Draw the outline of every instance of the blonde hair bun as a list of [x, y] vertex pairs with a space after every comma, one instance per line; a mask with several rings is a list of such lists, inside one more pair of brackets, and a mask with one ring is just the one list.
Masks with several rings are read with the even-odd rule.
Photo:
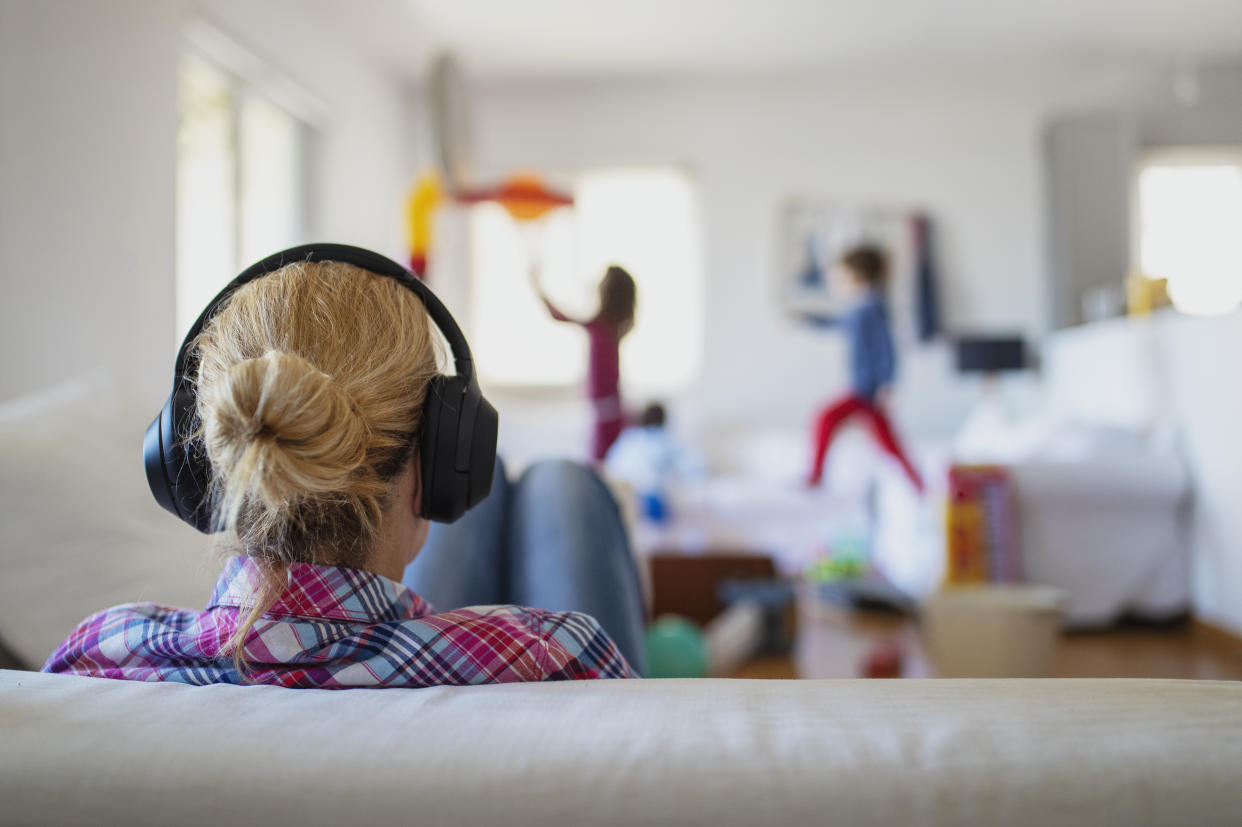
[[217, 384], [204, 392], [211, 397], [205, 406], [204, 437], [209, 454], [244, 484], [234, 486], [236, 501], [226, 504], [225, 511], [235, 514], [242, 498], [250, 498], [270, 510], [281, 510], [297, 499], [346, 489], [366, 458], [370, 432], [349, 395], [334, 379], [297, 354], [270, 349], [259, 358], [245, 359], [230, 366]]
[[394, 280], [344, 263], [299, 261], [241, 286], [215, 314], [196, 340], [198, 430], [212, 468], [212, 507], [218, 527], [235, 534], [241, 552], [274, 564], [313, 562], [359, 567], [364, 565], [395, 477], [414, 451], [429, 381], [438, 373], [438, 359], [426, 309], [412, 292]]

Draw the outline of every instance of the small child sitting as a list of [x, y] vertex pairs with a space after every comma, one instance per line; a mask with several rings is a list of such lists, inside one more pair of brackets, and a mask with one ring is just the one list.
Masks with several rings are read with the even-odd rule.
[[665, 521], [668, 517], [668, 489], [673, 482], [702, 476], [704, 472], [703, 464], [700, 459], [677, 442], [666, 427], [666, 412], [662, 404], [652, 403], [645, 408], [637, 426], [626, 429], [612, 446], [607, 455], [605, 466], [610, 475], [628, 483], [634, 488], [642, 515], [656, 523]]

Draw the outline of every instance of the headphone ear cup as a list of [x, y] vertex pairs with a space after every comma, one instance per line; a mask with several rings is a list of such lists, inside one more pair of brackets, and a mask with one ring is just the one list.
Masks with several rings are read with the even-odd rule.
[[422, 517], [439, 522], [453, 522], [465, 509], [458, 510], [458, 503], [464, 500], [464, 492], [460, 491], [453, 463], [462, 405], [462, 383], [455, 377], [441, 375], [431, 379], [424, 402], [422, 431], [419, 446], [422, 477]]
[[210, 465], [199, 441], [188, 439], [194, 415], [194, 396], [190, 388], [184, 385], [173, 392], [147, 430], [144, 439], [144, 459], [149, 487], [157, 502], [164, 508], [203, 533], [215, 532], [209, 500]]
[[172, 481], [168, 478], [165, 452], [162, 437], [165, 419], [170, 417], [171, 395], [146, 429], [143, 442], [144, 462], [148, 484], [152, 494], [160, 506], [174, 514], [180, 516], [175, 503], [172, 487]]
[[448, 523], [454, 522], [489, 493], [494, 469], [498, 418], [495, 410], [482, 396], [477, 384], [459, 376], [437, 376], [430, 384], [424, 406], [420, 461], [422, 470], [422, 516], [433, 521]]
[[476, 413], [472, 427], [472, 438], [470, 448], [469, 471], [469, 489], [467, 508], [472, 508], [489, 495], [496, 469], [498, 426], [498, 414], [495, 408], [479, 393]]

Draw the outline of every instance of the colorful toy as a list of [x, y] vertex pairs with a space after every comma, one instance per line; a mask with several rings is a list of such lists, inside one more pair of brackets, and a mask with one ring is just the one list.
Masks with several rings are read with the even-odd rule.
[[573, 204], [572, 196], [549, 189], [536, 174], [527, 172], [512, 175], [499, 186], [490, 188], [465, 190], [456, 193], [455, 200], [460, 203], [471, 204], [490, 201], [501, 205], [515, 221], [523, 222], [538, 220], [552, 210]]
[[862, 577], [866, 574], [869, 565], [870, 551], [867, 541], [860, 537], [846, 537], [835, 542], [828, 551], [820, 556], [810, 564], [805, 573], [806, 578], [815, 584]]
[[1010, 475], [1005, 468], [996, 466], [971, 466], [962, 465], [951, 468], [949, 475], [949, 500], [946, 515], [946, 584], [1000, 582], [1015, 582], [1024, 579], [1018, 538], [1016, 500]]
[[519, 173], [511, 176], [498, 186], [478, 189], [459, 188], [446, 193], [436, 172], [428, 172], [419, 176], [407, 199], [407, 230], [411, 270], [421, 277], [425, 277], [434, 239], [434, 220], [436, 211], [446, 202], [469, 205], [487, 202], [495, 203], [504, 208], [513, 220], [522, 224], [538, 221], [554, 209], [573, 205], [573, 197], [547, 187], [534, 173]]
[[428, 256], [434, 239], [434, 214], [443, 199], [443, 192], [438, 176], [434, 173], [425, 173], [420, 175], [407, 200], [407, 241], [410, 252], [410, 269], [421, 278], [425, 278], [427, 273]]
[[516, 222], [534, 222], [555, 208], [572, 205], [572, 197], [548, 188], [536, 174], [516, 172], [496, 187], [478, 187], [472, 179], [474, 136], [471, 96], [466, 74], [456, 56], [449, 51], [436, 54], [429, 67], [427, 97], [428, 111], [435, 151], [436, 171], [420, 175], [407, 200], [407, 216], [411, 269], [420, 276], [426, 275], [433, 244], [434, 212], [445, 203], [472, 204], [488, 201], [500, 204]]

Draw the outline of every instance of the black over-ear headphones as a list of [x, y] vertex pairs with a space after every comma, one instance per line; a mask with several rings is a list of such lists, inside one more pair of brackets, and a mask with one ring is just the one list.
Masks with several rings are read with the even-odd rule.
[[237, 288], [295, 261], [335, 261], [347, 263], [382, 276], [390, 277], [417, 295], [451, 347], [456, 375], [439, 375], [432, 380], [424, 404], [419, 446], [422, 477], [422, 517], [439, 522], [452, 523], [490, 492], [496, 453], [498, 414], [481, 393], [467, 341], [451, 315], [429, 288], [396, 262], [368, 250], [340, 244], [311, 244], [278, 252], [245, 269], [212, 300], [188, 332], [177, 355], [172, 393], [144, 435], [144, 458], [151, 492], [161, 506], [204, 533], [218, 530], [209, 499], [210, 466], [200, 439], [190, 439], [197, 412], [192, 378], [198, 361], [192, 344], [206, 323]]

